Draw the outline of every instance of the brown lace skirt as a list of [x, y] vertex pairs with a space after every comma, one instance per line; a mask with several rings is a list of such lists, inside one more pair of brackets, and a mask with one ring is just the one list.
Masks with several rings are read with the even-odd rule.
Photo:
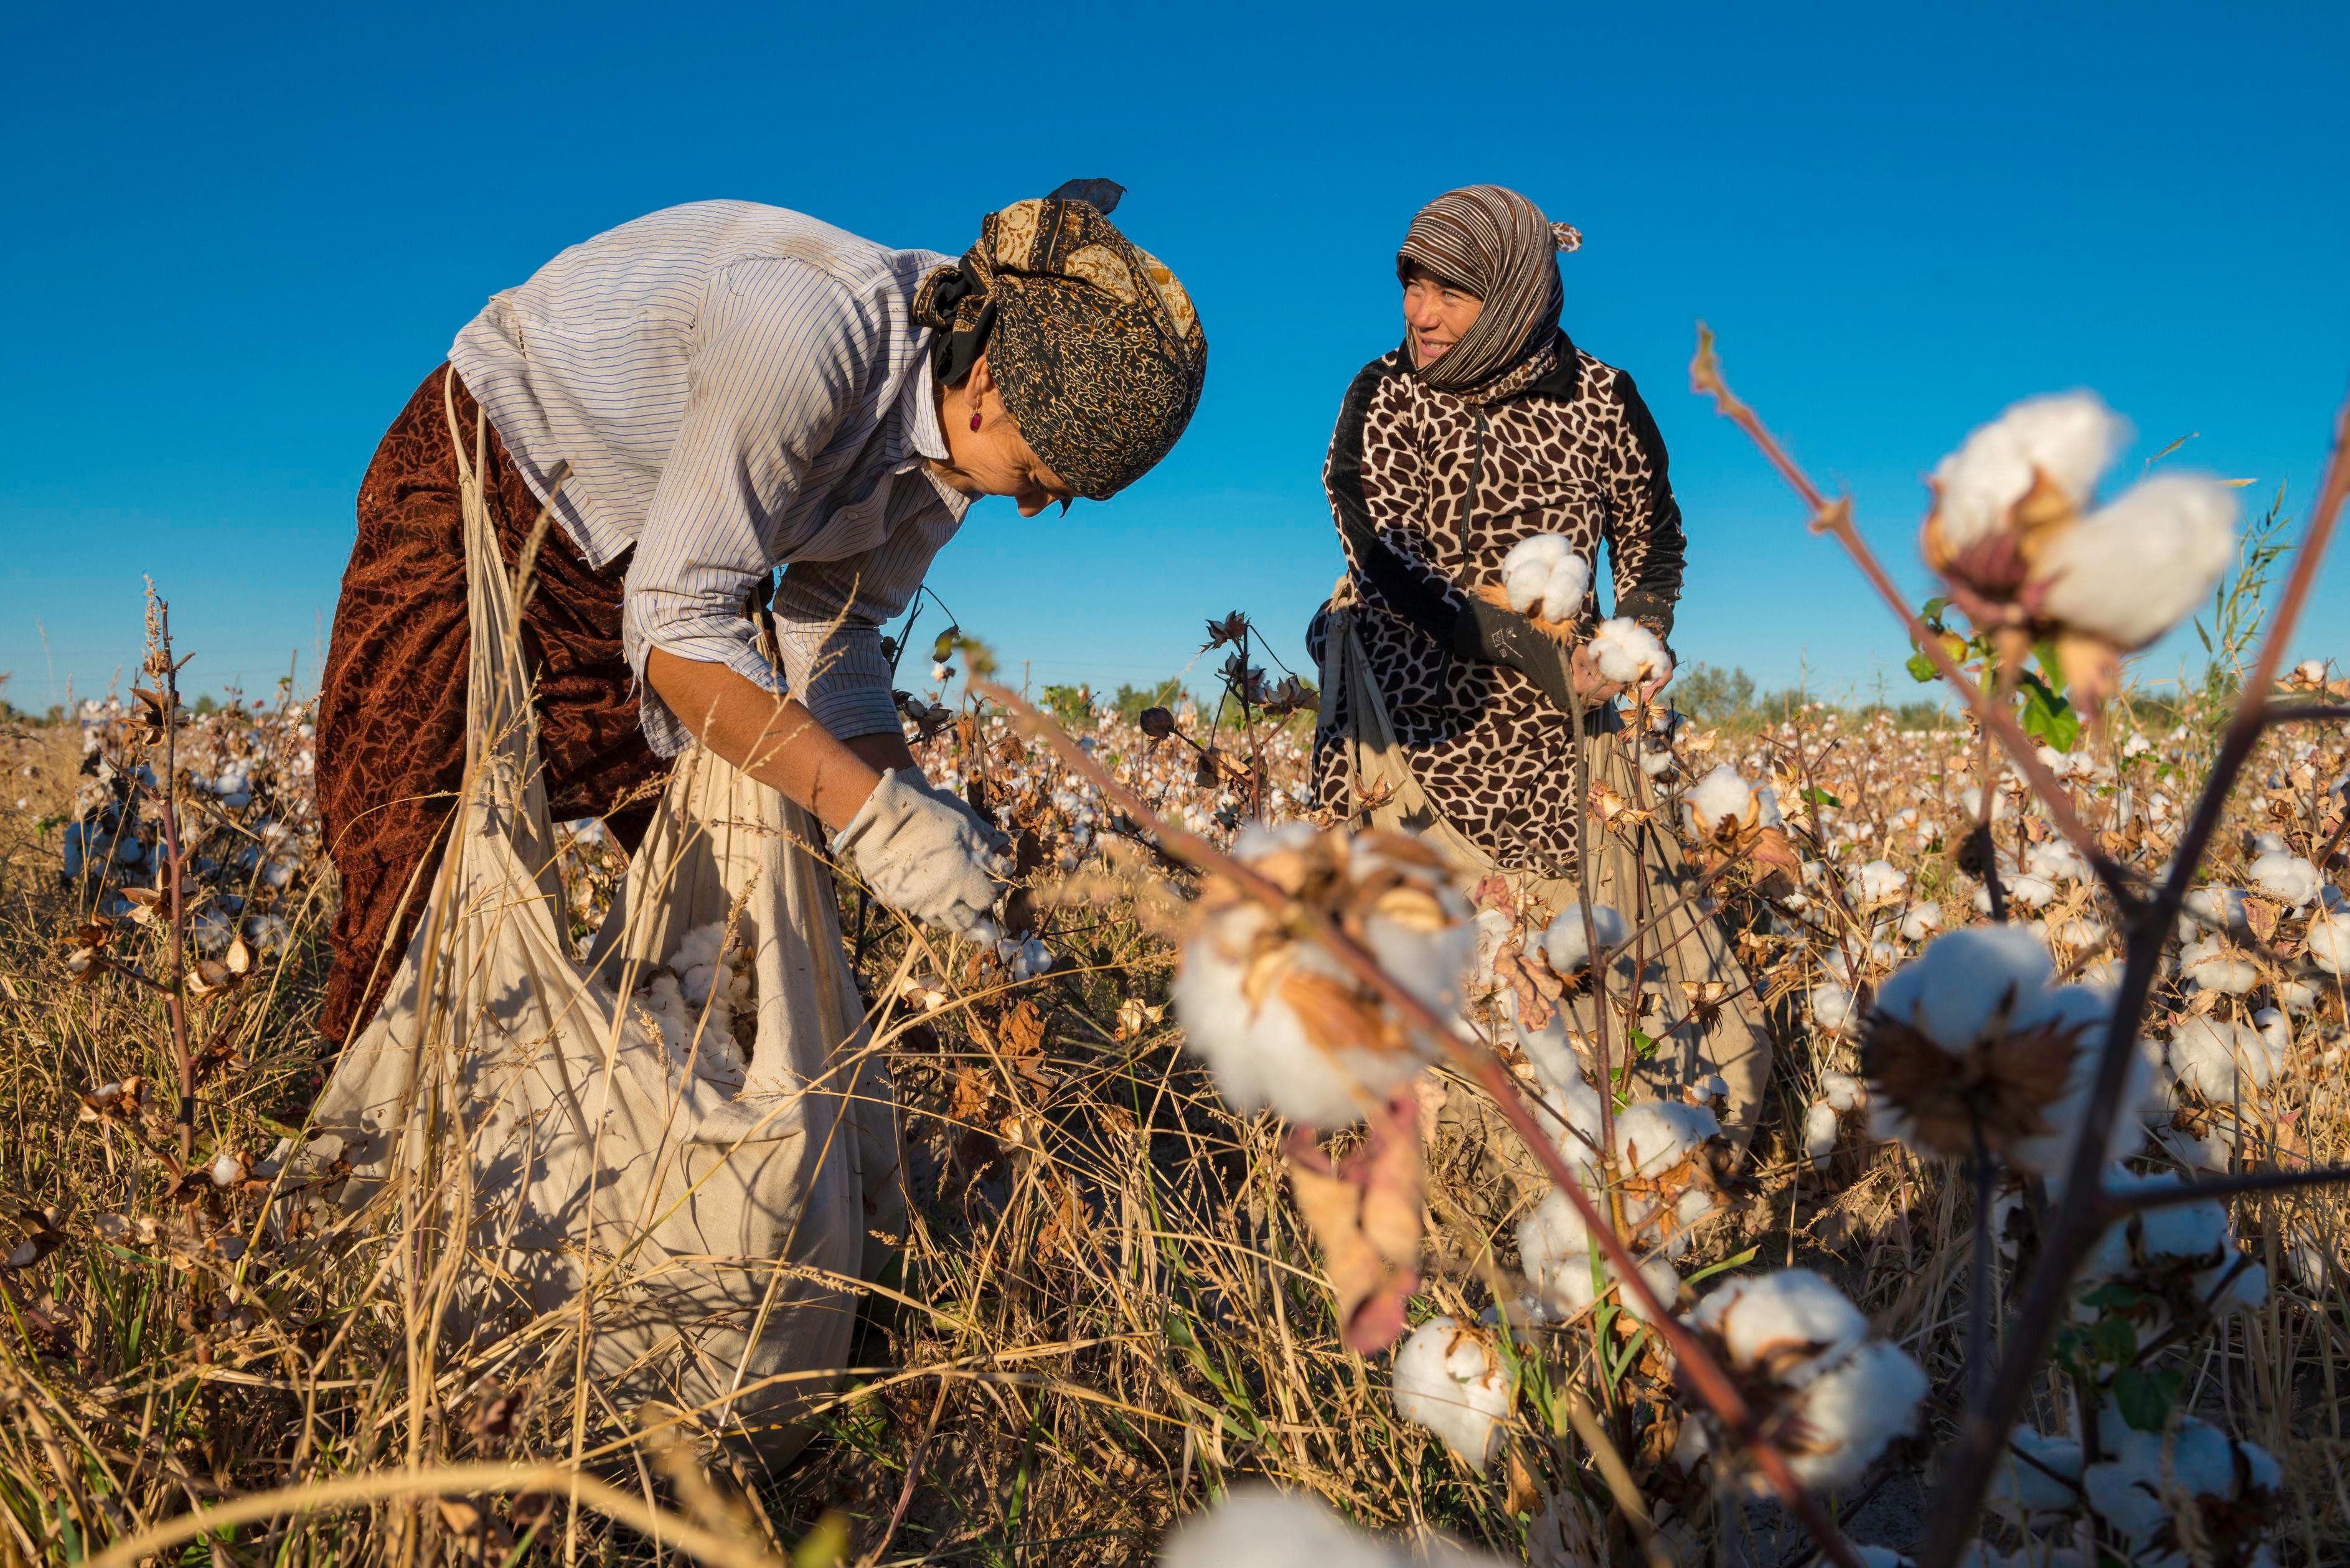
[[[344, 577], [319, 696], [316, 787], [325, 842], [342, 882], [320, 1031], [338, 1044], [371, 1016], [414, 931], [431, 889], [463, 780], [470, 633], [457, 472], [443, 400], [444, 365], [427, 377], [382, 439], [359, 491], [357, 540]], [[600, 815], [625, 847], [634, 849], [653, 811], [650, 800], [615, 813], [614, 806], [663, 770], [639, 732], [637, 694], [621, 650], [620, 616], [627, 553], [599, 571], [591, 569], [556, 524], [550, 527], [538, 552], [521, 634], [536, 687], [537, 739], [553, 819]], [[510, 568], [519, 557], [540, 508], [492, 430], [484, 487]], [[470, 455], [480, 412], [461, 380], [452, 386], [460, 429]]]

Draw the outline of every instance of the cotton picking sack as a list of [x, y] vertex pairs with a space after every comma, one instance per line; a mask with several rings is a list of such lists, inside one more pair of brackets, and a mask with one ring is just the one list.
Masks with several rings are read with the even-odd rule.
[[[470, 462], [458, 446], [471, 627], [467, 785], [421, 924], [375, 1016], [338, 1059], [294, 1176], [348, 1175], [319, 1221], [395, 1231], [394, 1267], [439, 1321], [438, 1366], [535, 1382], [536, 1398], [584, 1398], [592, 1421], [630, 1426], [654, 1409], [781, 1460], [805, 1438], [792, 1419], [844, 1367], [871, 1232], [895, 1233], [903, 1215], [894, 1105], [842, 952], [831, 884], [808, 847], [819, 832], [806, 814], [705, 751], [683, 757], [585, 962], [574, 959], [522, 658], [518, 605], [486, 509], [480, 437]], [[634, 996], [688, 930], [723, 921], [755, 986], [756, 1035], [747, 1065], [715, 1022], [690, 1018], [666, 1030]]]

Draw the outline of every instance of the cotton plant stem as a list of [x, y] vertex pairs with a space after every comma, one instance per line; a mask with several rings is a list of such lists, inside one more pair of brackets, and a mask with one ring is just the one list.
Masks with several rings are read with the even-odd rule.
[[1744, 1444], [1757, 1467], [1838, 1568], [1864, 1568], [1856, 1552], [1792, 1472], [1783, 1454], [1758, 1441], [1754, 1415], [1721, 1365], [1648, 1283], [1628, 1249], [1572, 1171], [1555, 1143], [1543, 1132], [1503, 1063], [1464, 1041], [1322, 914], [1298, 903], [1278, 886], [1197, 836], [1160, 822], [1148, 805], [1026, 701], [993, 681], [974, 681], [979, 694], [999, 703], [1055, 750], [1063, 761], [1191, 866], [1228, 877], [1251, 898], [1293, 921], [1354, 977], [1448, 1055], [1493, 1098], [1500, 1111], [1578, 1213], [1617, 1275], [1618, 1287], [1638, 1301], [1699, 1397]]
[[[2172, 872], [2147, 903], [2131, 914], [2125, 972], [2082, 1127], [2110, 1128], [2118, 1111], [2135, 1043], [2166, 937], [2220, 821], [2234, 783], [2265, 727], [2268, 695], [2325, 555], [2350, 485], [2350, 401], [2345, 401], [2336, 418], [2332, 451], [2291, 576], [2271, 621], [2253, 676], [2244, 688], [2186, 832], [2177, 846]], [[2095, 1135], [2077, 1140], [2067, 1173], [2065, 1191], [2043, 1241], [2042, 1253], [1988, 1400], [1970, 1409], [1929, 1510], [1919, 1568], [1953, 1568], [1972, 1530], [2011, 1428], [2064, 1314], [2072, 1276], [2108, 1220], [2110, 1199], [2101, 1188], [2107, 1137]]]
[[[1719, 410], [1742, 429], [1813, 512], [1812, 530], [1834, 535], [1900, 621], [1912, 639], [1987, 731], [1995, 734], [2047, 811], [2051, 822], [2079, 852], [2124, 909], [2134, 904], [2137, 897], [2073, 808], [2069, 794], [2038, 758], [2036, 747], [2011, 714], [1968, 678], [1914, 610], [1858, 533], [1847, 497], [1830, 502], [1791, 459], [1750, 408], [1733, 395], [1721, 374], [1711, 332], [1700, 325], [1699, 347], [1690, 369], [1692, 390], [1714, 399]], [[1982, 786], [1988, 794], [1994, 781], [1986, 778]]]

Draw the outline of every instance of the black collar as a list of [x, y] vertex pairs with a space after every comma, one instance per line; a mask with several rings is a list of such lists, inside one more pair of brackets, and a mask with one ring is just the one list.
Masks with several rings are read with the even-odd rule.
[[[1563, 327], [1556, 334], [1557, 362], [1551, 370], [1508, 399], [1500, 400], [1505, 402], [1530, 396], [1539, 396], [1563, 402], [1572, 401], [1578, 393], [1580, 377], [1578, 351]], [[1395, 374], [1409, 377], [1415, 373], [1409, 331], [1396, 351]]]

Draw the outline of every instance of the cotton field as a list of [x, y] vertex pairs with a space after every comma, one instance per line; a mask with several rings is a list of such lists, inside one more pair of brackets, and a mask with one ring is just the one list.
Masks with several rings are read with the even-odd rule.
[[[336, 886], [311, 800], [315, 734], [296, 693], [199, 714], [133, 692], [11, 728], [0, 975], [9, 1096], [0, 1529], [13, 1560], [194, 1557], [195, 1510], [263, 1499], [208, 1537], [211, 1562], [621, 1560], [1371, 1563], [1453, 1556], [1592, 1568], [1613, 1563], [2312, 1564], [2346, 1560], [2341, 1360], [2350, 1313], [2342, 1194], [2321, 1173], [2350, 1161], [2344, 1077], [2350, 944], [2350, 684], [2331, 659], [2260, 663], [2249, 635], [2199, 688], [2133, 684], [2121, 660], [2220, 588], [2240, 618], [2291, 596], [2234, 572], [2231, 493], [2160, 476], [2093, 504], [2116, 438], [2103, 405], [2079, 398], [2024, 402], [1969, 437], [1937, 472], [1922, 549], [1952, 593], [1915, 616], [1923, 678], [1953, 698], [1932, 722], [1810, 697], [1699, 719], [1633, 696], [1619, 733], [1629, 788], [1588, 775], [1591, 837], [1680, 867], [1670, 899], [1536, 897], [1500, 876], [1467, 880], [1420, 835], [1336, 823], [1309, 786], [1314, 691], [1256, 668], [1265, 632], [1237, 612], [1207, 624], [1222, 675], [1171, 708], [994, 686], [982, 647], [947, 639], [902, 711], [922, 770], [1007, 834], [1015, 888], [975, 939], [916, 930], [840, 872], [841, 929], [903, 1122], [908, 1216], [876, 1228], [853, 1351], [793, 1464], [769, 1470], [704, 1411], [617, 1407], [568, 1375], [559, 1324], [443, 1343], [413, 1307], [431, 1235], [385, 1241], [293, 1199], [348, 1175], [286, 1166], [326, 1068], [314, 1025]], [[734, 918], [679, 931], [624, 1004], [709, 1093], [734, 1094], [754, 1070], [760, 981]], [[563, 825], [550, 869], [582, 959], [620, 890], [628, 857], [593, 820]], [[1762, 1019], [1772, 1058], [1758, 1095], [1708, 1054], [1726, 1009]], [[1636, 685], [1670, 672], [1663, 645], [1629, 621], [1594, 633], [1602, 672]], [[1513, 605], [1579, 601], [1590, 563], [1534, 551], [1510, 575]], [[1722, 932], [1734, 981], [1669, 981], [1674, 917]], [[2115, 551], [2160, 547], [2159, 593], [2125, 605], [2091, 591]]]

